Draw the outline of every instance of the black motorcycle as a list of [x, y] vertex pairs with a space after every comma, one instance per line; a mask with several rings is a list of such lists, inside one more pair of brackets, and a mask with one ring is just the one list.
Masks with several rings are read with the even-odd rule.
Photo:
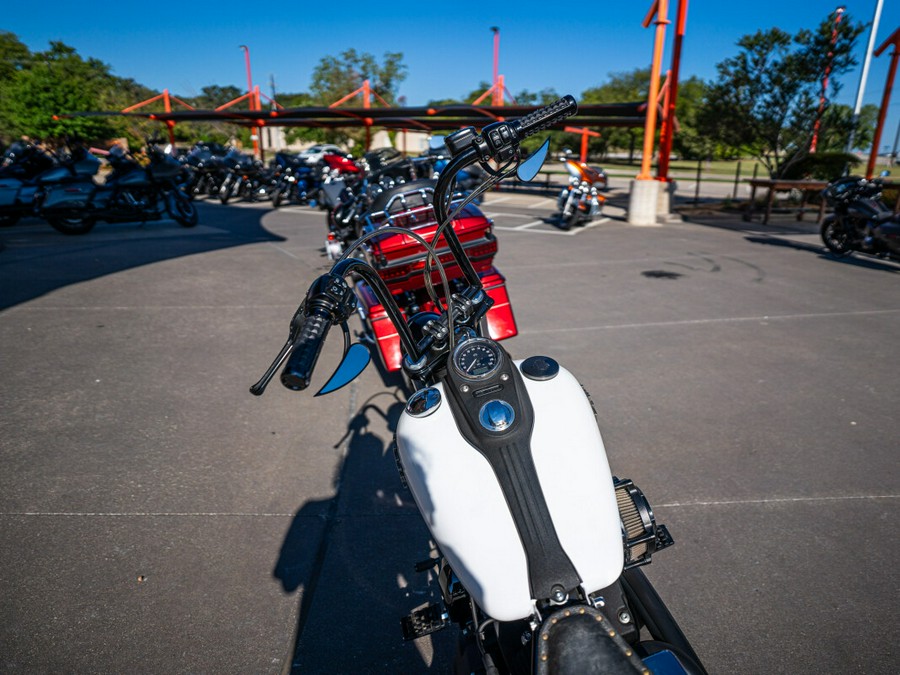
[[190, 197], [198, 197], [217, 196], [227, 172], [224, 157], [229, 153], [229, 148], [218, 143], [202, 141], [195, 144], [183, 159], [184, 164], [190, 172], [191, 179], [187, 186], [186, 191]]
[[118, 146], [114, 147], [107, 158], [113, 170], [103, 185], [98, 185], [91, 181], [82, 181], [49, 189], [41, 208], [41, 215], [58, 231], [66, 235], [84, 234], [90, 231], [99, 219], [108, 222], [143, 222], [171, 217], [184, 227], [194, 227], [198, 221], [198, 213], [194, 204], [180, 186], [184, 178], [183, 166], [176, 160], [162, 151], [156, 144], [150, 143], [147, 148], [149, 163], [145, 166], [132, 155]]
[[825, 246], [836, 256], [846, 256], [856, 251], [894, 260], [900, 262], [900, 216], [885, 204], [882, 198], [883, 184], [880, 178], [869, 180], [856, 176], [848, 176], [832, 182], [821, 194], [835, 211], [824, 219], [820, 231]]
[[19, 141], [10, 146], [0, 162], [0, 226], [12, 226], [24, 216], [38, 215], [46, 191], [50, 186], [70, 183], [80, 180], [89, 179], [99, 171], [100, 161], [83, 147], [75, 145], [67, 151], [52, 152], [29, 142]]
[[218, 192], [218, 196], [222, 204], [226, 204], [232, 199], [248, 201], [256, 201], [270, 198], [274, 185], [274, 171], [264, 166], [262, 162], [250, 156], [241, 153], [235, 149], [231, 149], [223, 159], [227, 170]]
[[322, 182], [323, 170], [321, 166], [311, 164], [302, 157], [294, 154], [278, 152], [271, 166], [274, 173], [274, 184], [271, 190], [271, 198], [273, 207], [277, 208], [281, 205], [293, 203], [315, 205], [319, 188]]

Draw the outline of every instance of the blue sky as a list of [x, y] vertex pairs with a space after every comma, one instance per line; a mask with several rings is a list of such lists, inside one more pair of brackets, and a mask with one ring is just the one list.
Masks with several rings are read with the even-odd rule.
[[[306, 91], [312, 71], [322, 56], [353, 48], [379, 56], [388, 51], [402, 51], [409, 72], [399, 91], [411, 106], [433, 99], [463, 95], [492, 77], [493, 39], [490, 26], [500, 27], [500, 69], [510, 91], [552, 89], [578, 97], [584, 89], [604, 83], [611, 72], [625, 72], [650, 65], [653, 31], [640, 26], [651, 0], [564, 2], [521, 0], [514, 2], [371, 2], [345, 1], [257, 3], [229, 0], [155, 4], [129, 2], [44, 0], [38, 4], [6, 3], [0, 21], [0, 29], [13, 32], [33, 51], [46, 49], [50, 40], [60, 40], [76, 48], [81, 56], [98, 58], [111, 66], [114, 73], [177, 95], [193, 96], [208, 84], [247, 86], [242, 44], [249, 46], [253, 79], [267, 94], [271, 75], [279, 92]], [[742, 35], [777, 26], [791, 33], [801, 28], [813, 28], [840, 4], [834, 0], [755, 0], [751, 3], [726, 0], [690, 0], [681, 75], [715, 78], [715, 64], [736, 53], [735, 43]], [[879, 105], [886, 80], [891, 50], [872, 60], [864, 101]], [[857, 44], [859, 67], [840, 78], [843, 88], [834, 100], [854, 104], [869, 31], [864, 32]], [[875, 47], [900, 26], [900, 1], [885, 0]], [[895, 87], [881, 144], [892, 147], [900, 116], [900, 92]], [[877, 0], [850, 0], [844, 4], [854, 20], [870, 23]], [[673, 21], [678, 0], [670, 0], [669, 16]], [[671, 55], [671, 38], [663, 62], [668, 65]]]

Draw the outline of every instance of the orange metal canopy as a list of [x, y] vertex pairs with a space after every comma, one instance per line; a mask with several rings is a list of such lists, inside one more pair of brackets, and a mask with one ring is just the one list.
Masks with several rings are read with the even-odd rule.
[[[329, 128], [374, 126], [398, 130], [402, 129], [432, 131], [457, 129], [466, 126], [480, 127], [494, 121], [517, 118], [536, 110], [541, 106], [505, 105], [501, 106], [450, 105], [440, 106], [373, 108], [344, 108], [310, 107], [269, 110], [176, 110], [164, 112], [81, 112], [64, 114], [59, 117], [104, 116], [130, 116], [156, 120], [170, 124], [197, 121], [223, 121], [245, 126], [298, 126], [314, 128]], [[560, 123], [553, 128], [562, 129], [567, 125], [598, 128], [605, 127], [630, 127], [643, 126], [646, 114], [646, 102], [612, 104], [581, 104], [577, 115]]]

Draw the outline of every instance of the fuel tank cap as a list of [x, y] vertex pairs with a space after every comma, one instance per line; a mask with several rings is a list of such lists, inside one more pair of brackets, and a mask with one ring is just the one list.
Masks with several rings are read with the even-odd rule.
[[521, 363], [520, 368], [522, 374], [532, 380], [543, 381], [553, 379], [559, 372], [559, 364], [552, 358], [545, 356], [533, 356], [526, 359]]
[[483, 428], [489, 431], [496, 432], [504, 431], [510, 427], [515, 419], [515, 414], [514, 410], [507, 402], [497, 399], [484, 403], [479, 414], [479, 420]]
[[415, 392], [408, 400], [406, 406], [406, 412], [413, 417], [420, 418], [430, 415], [437, 410], [441, 402], [441, 394], [439, 390], [433, 387], [429, 387]]

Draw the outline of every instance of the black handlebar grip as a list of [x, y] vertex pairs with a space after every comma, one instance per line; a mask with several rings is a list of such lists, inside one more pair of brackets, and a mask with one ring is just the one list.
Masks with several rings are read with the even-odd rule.
[[517, 120], [519, 138], [523, 139], [555, 124], [577, 113], [577, 101], [570, 95], [566, 95], [553, 103], [537, 110]]
[[297, 391], [306, 389], [309, 383], [326, 336], [331, 326], [331, 317], [329, 313], [313, 309], [309, 315], [304, 318], [302, 327], [286, 364], [281, 375], [281, 382], [287, 388]]

